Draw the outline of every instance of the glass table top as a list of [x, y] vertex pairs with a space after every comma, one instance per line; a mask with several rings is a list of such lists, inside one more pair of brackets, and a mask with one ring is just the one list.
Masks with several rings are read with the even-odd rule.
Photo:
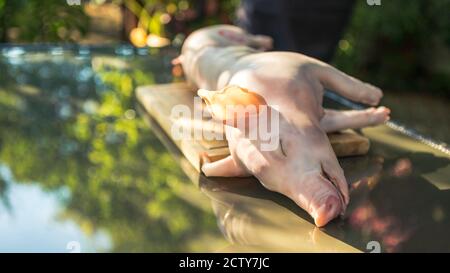
[[[307, 214], [285, 197], [265, 190], [254, 178], [241, 179], [207, 178], [195, 172], [153, 120], [140, 110], [133, 92], [137, 86], [182, 80], [169, 62], [178, 54], [175, 48], [143, 50], [124, 45], [100, 47], [43, 45], [31, 46], [0, 46], [0, 251], [55, 252], [167, 252], [304, 251], [377, 251], [387, 252], [408, 251], [450, 251], [450, 155], [386, 126], [363, 129], [362, 133], [370, 138], [372, 146], [369, 155], [340, 159], [350, 185], [351, 201], [345, 216], [322, 228], [316, 228]], [[439, 140], [448, 141], [448, 101], [427, 98], [428, 111], [419, 111], [417, 129]], [[410, 105], [415, 96], [387, 93], [385, 101], [408, 127], [415, 125], [405, 101]], [[434, 126], [427, 124], [432, 119]]]

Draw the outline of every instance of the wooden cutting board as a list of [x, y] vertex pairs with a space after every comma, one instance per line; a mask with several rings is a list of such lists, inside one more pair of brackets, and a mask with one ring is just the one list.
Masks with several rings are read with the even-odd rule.
[[[229, 155], [228, 145], [226, 140], [215, 140], [211, 141], [190, 139], [173, 139], [171, 131], [173, 125], [178, 122], [193, 132], [196, 130], [208, 131], [223, 135], [222, 126], [218, 126], [217, 122], [208, 117], [177, 118], [171, 117], [172, 108], [177, 105], [185, 105], [194, 113], [194, 106], [201, 107], [205, 105], [194, 104], [194, 97], [196, 97], [196, 90], [185, 83], [173, 83], [169, 84], [164, 84], [144, 86], [138, 87], [136, 91], [137, 99], [147, 112], [158, 122], [161, 127], [177, 146], [197, 171], [200, 171], [204, 157], [207, 156], [212, 162], [223, 158]], [[335, 153], [340, 157], [347, 156], [362, 155], [368, 152], [370, 144], [368, 139], [358, 134], [352, 130], [348, 130], [341, 132], [328, 134], [329, 139]]]

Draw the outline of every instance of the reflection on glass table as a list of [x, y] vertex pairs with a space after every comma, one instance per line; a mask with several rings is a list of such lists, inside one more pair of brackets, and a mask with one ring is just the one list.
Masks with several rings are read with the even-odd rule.
[[368, 242], [378, 241], [383, 252], [410, 251], [450, 251], [450, 195], [450, 169], [448, 156], [384, 126], [361, 130], [371, 140], [372, 146], [368, 156], [347, 158], [340, 160], [351, 187], [351, 202], [345, 216], [318, 230], [305, 213], [283, 196], [267, 191], [254, 179], [208, 179], [193, 171], [170, 142], [155, 126], [149, 127], [137, 110], [134, 89], [139, 85], [179, 81], [179, 71], [172, 71], [170, 61], [178, 53], [172, 49], [143, 51], [124, 45], [106, 47], [82, 47], [40, 46], [32, 47], [10, 46], [0, 48], [0, 229], [0, 251], [46, 251], [69, 252], [68, 243], [80, 242], [81, 251], [163, 251], [367, 251]]
[[[195, 171], [150, 116], [146, 116], [154, 131], [177, 159], [185, 172], [211, 200], [212, 207], [221, 231], [231, 245], [221, 251], [251, 251], [340, 252], [367, 251], [371, 250], [370, 243], [375, 242], [379, 244], [382, 252], [415, 251], [449, 251], [450, 235], [445, 231], [449, 228], [450, 197], [448, 176], [450, 159], [427, 152], [406, 152], [386, 147], [374, 140], [370, 155], [340, 159], [349, 183], [352, 201], [344, 216], [323, 228], [317, 228], [307, 214], [284, 196], [266, 190], [253, 178], [208, 178]], [[387, 129], [381, 127], [370, 129], [367, 135], [371, 136], [375, 131]], [[432, 179], [426, 180], [422, 175], [427, 175]], [[421, 149], [431, 149], [423, 145]], [[404, 137], [393, 133], [398, 138]]]

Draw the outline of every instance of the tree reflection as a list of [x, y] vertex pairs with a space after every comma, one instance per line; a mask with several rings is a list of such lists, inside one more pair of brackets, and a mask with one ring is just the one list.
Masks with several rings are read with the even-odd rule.
[[[70, 190], [62, 217], [76, 220], [86, 233], [105, 228], [111, 236], [113, 244], [111, 251], [186, 251], [191, 241], [200, 233], [216, 232], [214, 216], [189, 204], [173, 194], [170, 185], [189, 183], [169, 154], [134, 111], [134, 89], [137, 84], [149, 84], [168, 77], [160, 72], [168, 62], [162, 58], [157, 59], [153, 56], [139, 60], [131, 57], [125, 61], [131, 65], [125, 68], [106, 62], [93, 66], [90, 59], [82, 59], [67, 55], [55, 57], [39, 54], [25, 54], [20, 59], [0, 58], [0, 80], [3, 84], [0, 88], [0, 161], [9, 167], [18, 183], [35, 183], [50, 191], [66, 187]], [[8, 184], [0, 181], [0, 198], [5, 199]], [[107, 60], [118, 60], [108, 56], [101, 56]]]

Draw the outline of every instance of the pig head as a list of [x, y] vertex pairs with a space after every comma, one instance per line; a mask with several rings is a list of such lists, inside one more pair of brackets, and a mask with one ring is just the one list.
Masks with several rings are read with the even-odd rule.
[[[257, 93], [238, 86], [228, 86], [219, 91], [199, 90], [198, 94], [208, 105], [213, 117], [224, 122], [226, 127], [226, 134], [231, 154], [227, 158], [214, 162], [208, 162], [202, 166], [202, 170], [206, 176], [254, 176], [268, 189], [286, 195], [311, 215], [316, 225], [321, 227], [344, 212], [349, 201], [348, 189], [344, 174], [333, 151], [325, 132], [320, 126], [321, 113], [324, 109], [314, 109], [307, 101], [315, 98], [304, 99], [306, 105], [299, 114], [286, 116], [286, 112], [279, 109], [290, 109], [292, 105], [286, 102], [278, 101], [282, 105], [269, 105], [265, 99]], [[270, 141], [265, 137], [261, 137], [261, 126], [272, 129]], [[275, 138], [276, 145], [266, 146], [268, 141], [273, 143]], [[257, 122], [250, 122], [251, 117], [257, 117]], [[236, 105], [241, 112], [232, 110]]]

